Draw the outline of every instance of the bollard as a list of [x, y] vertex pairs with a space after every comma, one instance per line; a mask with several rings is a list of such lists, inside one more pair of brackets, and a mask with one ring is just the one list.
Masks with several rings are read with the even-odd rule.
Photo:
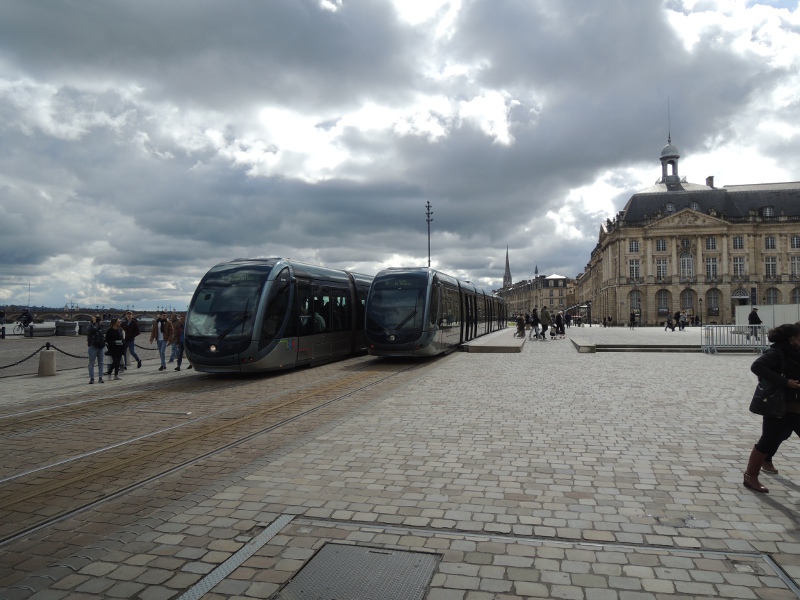
[[0, 326], [0, 339], [5, 339], [6, 335], [6, 330], [4, 325], [2, 326]]
[[40, 355], [38, 372], [38, 376], [52, 376], [56, 375], [56, 363], [55, 350], [50, 349], [49, 341], [46, 345], [47, 349], [41, 351]]

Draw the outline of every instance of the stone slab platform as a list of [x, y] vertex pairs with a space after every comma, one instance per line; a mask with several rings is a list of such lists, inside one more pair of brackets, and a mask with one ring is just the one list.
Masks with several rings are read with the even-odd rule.
[[515, 336], [516, 327], [510, 327], [505, 329], [488, 334], [462, 344], [461, 350], [465, 352], [478, 353], [517, 353], [521, 352], [527, 338]]

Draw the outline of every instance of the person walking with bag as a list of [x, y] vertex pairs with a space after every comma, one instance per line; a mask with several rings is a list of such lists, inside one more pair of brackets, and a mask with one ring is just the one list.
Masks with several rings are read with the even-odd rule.
[[123, 332], [120, 326], [119, 319], [115, 318], [111, 320], [111, 325], [105, 337], [108, 351], [112, 361], [109, 371], [109, 377], [113, 371], [114, 380], [120, 380], [119, 373], [121, 360], [125, 352], [125, 342]]
[[540, 320], [537, 308], [533, 308], [531, 315], [531, 328], [529, 336], [529, 339], [539, 339]]
[[758, 492], [766, 493], [770, 491], [757, 479], [767, 458], [771, 459], [787, 436], [787, 430], [793, 431], [800, 436], [800, 374], [800, 327], [793, 324], [785, 324], [772, 329], [768, 336], [772, 346], [758, 358], [751, 367], [751, 371], [759, 377], [759, 386], [782, 390], [785, 404], [785, 412], [772, 415], [766, 414], [755, 396], [749, 410], [763, 415], [761, 436], [751, 452], [743, 480], [743, 486]]

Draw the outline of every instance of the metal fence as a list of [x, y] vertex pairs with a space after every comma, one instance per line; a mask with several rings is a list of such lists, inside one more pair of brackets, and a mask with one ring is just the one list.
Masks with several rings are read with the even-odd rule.
[[711, 354], [728, 351], [751, 352], [762, 353], [770, 346], [767, 336], [769, 329], [766, 325], [714, 325], [712, 326], [703, 326], [701, 346], [703, 352]]

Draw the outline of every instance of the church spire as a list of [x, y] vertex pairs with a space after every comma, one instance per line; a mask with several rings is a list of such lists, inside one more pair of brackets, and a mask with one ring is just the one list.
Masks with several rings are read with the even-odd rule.
[[508, 245], [507, 247], [505, 267], [505, 271], [503, 279], [503, 288], [510, 288], [512, 285], [512, 279], [510, 270], [509, 255]]

